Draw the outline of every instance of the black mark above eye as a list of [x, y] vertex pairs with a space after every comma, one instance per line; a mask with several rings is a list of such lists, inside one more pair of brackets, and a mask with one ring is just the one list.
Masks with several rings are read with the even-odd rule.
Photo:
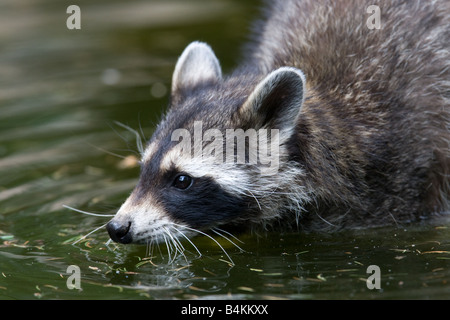
[[192, 177], [189, 177], [191, 176], [185, 174], [181, 174], [176, 177], [173, 183], [173, 186], [179, 189], [183, 190], [187, 189], [192, 185], [193, 181]]

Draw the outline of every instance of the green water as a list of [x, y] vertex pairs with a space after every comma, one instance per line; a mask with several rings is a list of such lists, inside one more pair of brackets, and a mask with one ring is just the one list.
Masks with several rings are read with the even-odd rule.
[[[257, 1], [218, 0], [204, 1], [76, 1], [81, 9], [81, 30], [67, 30], [67, 3], [54, 0], [21, 1], [3, 0], [0, 7], [0, 299], [187, 299], [195, 298], [268, 299], [450, 299], [450, 224], [444, 222], [431, 225], [418, 225], [331, 234], [270, 233], [261, 235], [243, 234], [233, 241], [242, 248], [243, 252], [224, 239], [216, 238], [231, 257], [226, 256], [215, 242], [205, 237], [192, 239], [202, 256], [187, 242], [183, 242], [186, 252], [185, 256], [169, 256], [165, 245], [155, 248], [151, 260], [146, 247], [107, 244], [108, 238], [104, 227], [73, 245], [76, 240], [106, 223], [109, 218], [87, 216], [65, 209], [63, 205], [97, 213], [114, 214], [136, 183], [139, 169], [123, 159], [137, 156], [136, 137], [117, 122], [127, 125], [148, 138], [167, 103], [171, 74], [178, 55], [190, 41], [201, 40], [210, 43], [227, 72], [239, 61], [240, 47], [246, 39], [249, 19], [257, 13]], [[365, 272], [370, 264], [380, 267], [380, 289], [369, 289], [366, 282], [371, 273]], [[72, 284], [67, 268], [72, 265], [79, 266], [80, 289], [69, 289], [68, 284]], [[233, 267], [228, 263], [229, 257], [235, 262]]]

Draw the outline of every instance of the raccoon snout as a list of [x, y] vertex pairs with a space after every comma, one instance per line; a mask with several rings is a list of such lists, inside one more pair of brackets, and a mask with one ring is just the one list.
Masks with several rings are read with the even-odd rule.
[[111, 239], [116, 242], [124, 244], [127, 244], [132, 242], [132, 236], [130, 231], [131, 225], [131, 221], [127, 221], [123, 222], [111, 220], [107, 225], [106, 228], [108, 232]]

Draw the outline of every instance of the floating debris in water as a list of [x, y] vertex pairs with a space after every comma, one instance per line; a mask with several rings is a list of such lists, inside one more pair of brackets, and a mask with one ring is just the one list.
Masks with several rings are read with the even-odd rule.
[[255, 290], [253, 288], [244, 286], [239, 286], [241, 287], [237, 287], [238, 290], [250, 292], [255, 292]]
[[117, 168], [122, 170], [127, 169], [134, 168], [139, 166], [139, 160], [136, 156], [132, 155], [129, 155], [124, 158], [117, 164]]

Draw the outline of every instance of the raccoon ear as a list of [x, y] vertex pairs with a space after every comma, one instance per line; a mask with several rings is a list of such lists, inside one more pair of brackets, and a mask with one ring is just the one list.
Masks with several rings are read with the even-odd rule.
[[243, 105], [240, 110], [240, 116], [249, 121], [250, 126], [256, 129], [265, 127], [282, 130], [291, 129], [294, 127], [299, 115], [304, 101], [306, 81], [305, 76], [301, 70], [291, 67], [281, 67], [271, 73], [259, 83]]
[[187, 46], [178, 60], [172, 78], [172, 93], [182, 88], [193, 87], [211, 82], [218, 82], [222, 80], [222, 73], [219, 61], [218, 60], [210, 46], [205, 43], [195, 41]]

